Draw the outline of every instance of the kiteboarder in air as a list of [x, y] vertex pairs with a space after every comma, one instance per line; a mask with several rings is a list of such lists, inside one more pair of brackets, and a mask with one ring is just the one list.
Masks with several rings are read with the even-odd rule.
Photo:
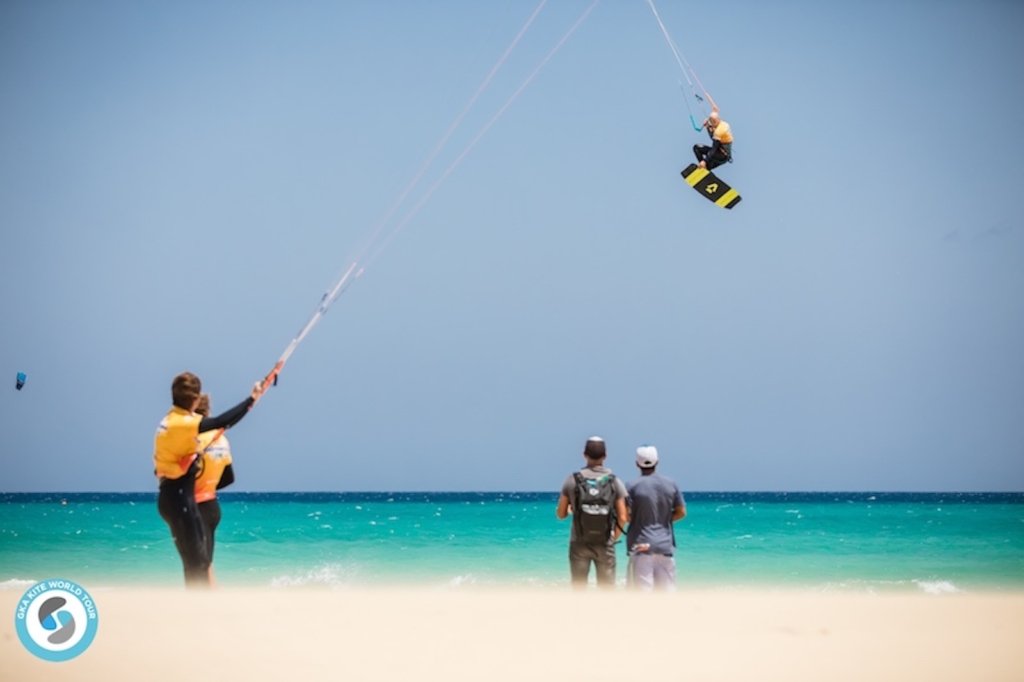
[[700, 127], [706, 129], [712, 141], [712, 145], [694, 145], [693, 150], [700, 168], [711, 170], [725, 163], [733, 161], [731, 153], [733, 138], [729, 124], [720, 118], [717, 107], [713, 107], [712, 112]]
[[733, 208], [741, 199], [738, 192], [712, 173], [712, 169], [732, 160], [731, 150], [733, 139], [729, 124], [721, 120], [717, 107], [712, 103], [713, 108], [711, 113], [700, 127], [706, 129], [712, 140], [712, 146], [696, 145], [692, 148], [699, 164], [690, 164], [681, 174], [685, 181], [702, 195], [717, 205], [727, 209]]

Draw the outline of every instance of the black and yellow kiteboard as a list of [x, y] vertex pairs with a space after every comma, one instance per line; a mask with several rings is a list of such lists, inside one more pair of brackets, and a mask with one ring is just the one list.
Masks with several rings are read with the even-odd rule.
[[698, 192], [717, 205], [730, 210], [741, 201], [740, 195], [717, 177], [709, 170], [699, 167], [695, 164], [690, 164], [681, 174], [688, 184]]

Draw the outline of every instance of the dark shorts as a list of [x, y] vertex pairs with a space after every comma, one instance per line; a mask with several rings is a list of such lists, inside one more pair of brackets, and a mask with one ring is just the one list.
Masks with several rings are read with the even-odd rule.
[[192, 470], [179, 479], [165, 479], [161, 481], [159, 489], [158, 506], [159, 513], [169, 527], [177, 550], [182, 560], [186, 586], [209, 585], [209, 570], [210, 563], [204, 526], [194, 496], [195, 478]]
[[211, 565], [213, 561], [215, 540], [215, 531], [221, 519], [221, 509], [218, 500], [215, 498], [198, 504], [198, 507], [204, 528], [206, 542], [207, 554]]
[[588, 545], [576, 542], [570, 542], [569, 549], [569, 559], [572, 582], [574, 586], [585, 586], [588, 580], [591, 563], [595, 568], [597, 584], [602, 587], [615, 587], [616, 556], [614, 544], [594, 545]]
[[694, 145], [693, 150], [698, 162], [703, 161], [705, 162], [707, 170], [711, 170], [728, 162], [729, 158], [728, 154], [721, 152], [712, 156], [711, 153], [713, 147], [705, 145]]

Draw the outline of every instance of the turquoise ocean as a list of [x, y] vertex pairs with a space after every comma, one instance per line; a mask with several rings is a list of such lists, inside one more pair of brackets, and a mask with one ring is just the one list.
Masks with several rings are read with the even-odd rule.
[[[798, 588], [828, 591], [901, 591], [934, 593], [1024, 590], [1024, 494], [764, 493], [687, 493], [687, 517], [676, 524], [678, 585], [682, 588]], [[223, 518], [218, 530], [214, 566], [221, 586], [300, 588], [304, 586], [351, 587], [409, 584], [443, 588], [549, 586], [568, 586], [567, 545], [569, 522], [555, 519], [555, 493], [228, 493], [221, 496]], [[181, 568], [169, 532], [157, 512], [155, 494], [50, 494], [0, 494], [0, 589], [20, 589], [44, 578], [66, 578], [92, 588], [138, 585], [182, 585]], [[624, 581], [625, 548], [619, 543], [619, 578]]]

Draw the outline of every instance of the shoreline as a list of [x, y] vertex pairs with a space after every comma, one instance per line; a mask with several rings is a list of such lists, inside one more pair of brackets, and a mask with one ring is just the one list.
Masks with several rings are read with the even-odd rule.
[[[881, 581], [845, 581], [817, 584], [800, 584], [793, 582], [724, 582], [678, 581], [677, 592], [690, 594], [723, 593], [847, 595], [856, 596], [916, 596], [936, 598], [957, 596], [1024, 595], [1024, 584], [957, 584], [949, 580], [927, 580], [912, 579]], [[527, 580], [478, 580], [472, 576], [456, 576], [448, 579], [425, 578], [406, 581], [381, 580], [376, 582], [303, 580], [278, 578], [262, 583], [222, 579], [214, 591], [284, 591], [322, 590], [328, 592], [387, 592], [395, 590], [433, 592], [555, 592], [572, 590], [569, 580], [546, 582]], [[167, 579], [151, 580], [140, 579], [128, 581], [118, 578], [103, 580], [82, 579], [78, 576], [61, 575], [34, 579], [13, 578], [0, 581], [0, 594], [12, 592], [19, 593], [44, 580], [71, 578], [91, 591], [107, 592], [144, 591], [173, 591], [184, 589], [181, 577], [176, 575]], [[620, 576], [612, 593], [632, 594], [634, 590], [626, 585], [624, 577]], [[596, 586], [592, 579], [588, 589], [595, 590]]]
[[[1024, 655], [1017, 646], [1024, 637], [1024, 590], [1007, 593], [906, 594], [824, 593], [803, 590], [727, 589], [684, 589], [672, 594], [644, 594], [622, 590], [574, 592], [565, 588], [510, 588], [430, 589], [407, 587], [334, 589], [315, 586], [299, 588], [225, 588], [191, 593], [181, 588], [118, 588], [94, 592], [100, 628], [91, 648], [73, 661], [56, 664], [37, 660], [19, 644], [12, 618], [0, 617], [0, 669], [17, 680], [179, 680], [185, 659], [189, 668], [231, 679], [471, 680], [574, 679], [619, 680], [655, 676], [671, 679], [846, 680], [880, 679], [979, 680], [1018, 679], [1024, 672]], [[13, 615], [21, 591], [0, 591], [0, 614]]]

